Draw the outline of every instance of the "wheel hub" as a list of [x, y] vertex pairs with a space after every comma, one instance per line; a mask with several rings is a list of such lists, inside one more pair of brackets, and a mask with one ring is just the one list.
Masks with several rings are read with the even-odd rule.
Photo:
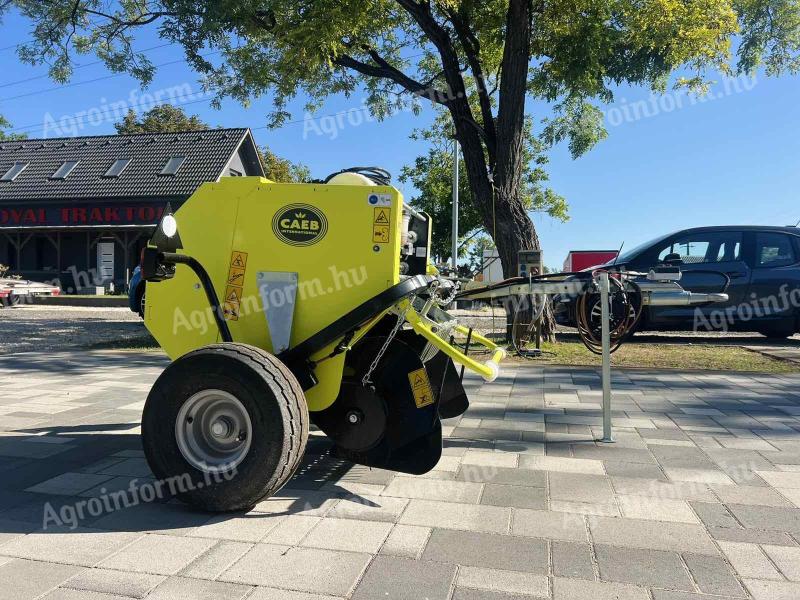
[[176, 419], [175, 432], [178, 447], [182, 455], [193, 467], [205, 472], [231, 471], [244, 459], [250, 447], [252, 425], [249, 414], [243, 404], [232, 394], [219, 390], [211, 389], [198, 392], [192, 396], [183, 404]]
[[211, 428], [211, 432], [214, 437], [218, 439], [224, 439], [230, 437], [232, 431], [234, 426], [229, 419], [225, 417], [221, 417], [212, 423]]

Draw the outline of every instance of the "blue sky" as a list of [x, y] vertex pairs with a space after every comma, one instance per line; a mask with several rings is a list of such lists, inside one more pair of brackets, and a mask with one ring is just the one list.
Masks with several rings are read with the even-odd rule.
[[[768, 78], [762, 75], [732, 83], [718, 83], [712, 90], [713, 99], [700, 102], [673, 92], [662, 98], [651, 98], [649, 90], [618, 88], [615, 103], [605, 107], [609, 137], [584, 157], [572, 161], [565, 146], [554, 149], [549, 167], [552, 187], [570, 201], [572, 219], [564, 224], [541, 215], [533, 215], [542, 240], [546, 265], [559, 267], [570, 249], [616, 249], [624, 241], [627, 248], [666, 232], [692, 226], [723, 224], [793, 224], [800, 219], [800, 114], [796, 107], [800, 92], [800, 77]], [[294, 122], [274, 131], [265, 128], [270, 99], [255, 100], [248, 109], [229, 99], [214, 111], [177, 47], [160, 47], [147, 52], [155, 64], [171, 63], [160, 68], [152, 85], [144, 92], [133, 79], [124, 75], [111, 76], [100, 64], [77, 69], [70, 86], [58, 86], [46, 78], [27, 80], [45, 75], [47, 70], [20, 64], [11, 45], [27, 40], [27, 24], [11, 15], [1, 27], [0, 64], [4, 76], [0, 82], [0, 113], [32, 138], [113, 133], [112, 106], [146, 107], [157, 91], [214, 126], [252, 127], [258, 144], [267, 144], [278, 154], [308, 165], [317, 178], [351, 165], [379, 165], [396, 174], [426, 149], [424, 145], [407, 138], [411, 130], [428, 124], [433, 114], [429, 108], [420, 117], [406, 112], [380, 122], [365, 118], [360, 96], [331, 98], [312, 121], [304, 120], [301, 99], [294, 106]], [[164, 44], [150, 32], [140, 37], [137, 47], [144, 49]], [[538, 116], [545, 108], [531, 102], [530, 112]], [[94, 61], [92, 57], [81, 57], [80, 64]]]

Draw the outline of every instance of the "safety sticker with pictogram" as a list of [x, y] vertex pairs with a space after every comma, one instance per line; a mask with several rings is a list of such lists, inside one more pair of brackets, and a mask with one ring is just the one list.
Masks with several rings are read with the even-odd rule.
[[245, 273], [245, 269], [231, 266], [229, 272], [227, 281], [227, 285], [243, 287]]
[[373, 210], [373, 243], [385, 244], [390, 242], [390, 221], [391, 209], [388, 207], [375, 207]]
[[390, 208], [378, 207], [373, 209], [373, 223], [379, 225], [389, 225]]
[[240, 307], [247, 265], [248, 253], [233, 250], [231, 256], [230, 265], [226, 282], [226, 289], [225, 296], [223, 300], [223, 312], [226, 320], [238, 321], [240, 313]]
[[245, 269], [247, 263], [248, 253], [237, 251], [233, 251], [231, 258], [231, 267], [235, 267]]
[[417, 408], [422, 408], [431, 404], [434, 402], [434, 396], [431, 388], [429, 379], [425, 368], [421, 368], [409, 373], [408, 376], [415, 402]]
[[373, 225], [373, 243], [387, 243], [390, 241], [389, 226]]
[[242, 294], [242, 287], [227, 286], [225, 294], [223, 312], [228, 320], [238, 320]]

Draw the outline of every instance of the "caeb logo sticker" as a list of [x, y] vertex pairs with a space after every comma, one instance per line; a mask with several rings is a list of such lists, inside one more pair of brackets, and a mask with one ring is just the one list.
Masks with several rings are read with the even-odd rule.
[[297, 246], [306, 246], [311, 245], [321, 240], [327, 232], [328, 226], [327, 219], [320, 209], [304, 204], [293, 204], [282, 207], [274, 216], [272, 222], [272, 228], [278, 239], [290, 245]]

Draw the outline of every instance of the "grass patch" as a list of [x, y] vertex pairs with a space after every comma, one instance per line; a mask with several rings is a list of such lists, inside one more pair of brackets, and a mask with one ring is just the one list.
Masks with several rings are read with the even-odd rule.
[[[791, 362], [773, 358], [736, 346], [682, 343], [677, 344], [641, 343], [629, 342], [612, 355], [612, 367], [751, 372], [778, 374], [800, 372], [800, 366]], [[547, 353], [541, 358], [532, 360], [511, 356], [505, 360], [527, 364], [545, 364], [579, 366], [601, 366], [601, 357], [588, 351], [580, 341], [562, 341], [557, 343], [543, 343], [543, 350]], [[153, 350], [161, 348], [151, 335], [136, 338], [97, 343], [85, 348], [96, 350], [102, 349], [125, 350]], [[477, 356], [481, 354], [471, 351], [471, 355]]]
[[[649, 343], [645, 344], [627, 343], [612, 355], [612, 366], [645, 368], [711, 370], [774, 373], [797, 373], [800, 369], [795, 363], [772, 358], [737, 346], [722, 346], [699, 344], [661, 344]], [[592, 353], [580, 342], [559, 342], [554, 344], [548, 343], [543, 344], [543, 349], [547, 352], [542, 359], [537, 359], [536, 362], [555, 364], [583, 366], [601, 366], [601, 357]]]

